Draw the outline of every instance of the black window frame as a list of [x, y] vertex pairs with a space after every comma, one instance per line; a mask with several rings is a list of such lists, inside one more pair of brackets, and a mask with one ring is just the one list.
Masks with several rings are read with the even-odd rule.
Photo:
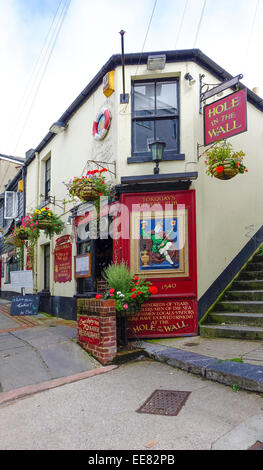
[[[176, 147], [173, 149], [164, 149], [164, 160], [183, 159], [184, 155], [180, 155], [180, 96], [179, 77], [160, 77], [153, 79], [132, 80], [132, 98], [131, 103], [132, 107], [131, 116], [131, 159], [138, 160], [147, 161], [151, 160], [151, 154], [150, 150], [146, 151], [135, 151], [135, 140], [134, 123], [140, 121], [154, 121], [154, 138], [162, 138], [163, 136], [156, 135], [156, 127], [155, 123], [158, 121], [172, 120], [171, 119], [175, 120], [176, 124], [176, 134], [177, 132]], [[168, 114], [158, 115], [156, 112], [156, 85], [159, 83], [165, 83], [175, 83], [177, 88], [177, 112], [172, 114]], [[135, 105], [134, 101], [135, 99], [134, 86], [141, 84], [150, 84], [153, 83], [155, 88], [155, 101], [154, 114], [147, 116], [136, 116], [134, 107]]]
[[45, 201], [49, 201], [51, 186], [51, 157], [50, 157], [46, 160], [45, 161], [45, 186], [44, 191]]
[[50, 244], [45, 244], [43, 248], [44, 264], [44, 290], [46, 291], [50, 291], [50, 271], [51, 253], [51, 249]]

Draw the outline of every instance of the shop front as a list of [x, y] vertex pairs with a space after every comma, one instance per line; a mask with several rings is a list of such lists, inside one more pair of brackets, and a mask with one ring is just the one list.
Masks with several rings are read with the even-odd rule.
[[128, 335], [129, 339], [142, 338], [151, 338], [185, 336], [193, 336], [197, 334], [198, 326], [197, 303], [196, 235], [195, 190], [178, 191], [129, 193], [120, 194], [119, 201], [108, 208], [107, 232], [99, 230], [101, 224], [106, 228], [101, 219], [95, 221], [91, 211], [76, 219], [76, 229], [77, 255], [75, 261], [75, 274], [77, 282], [77, 295], [81, 297], [92, 297], [99, 292], [105, 292], [106, 288], [103, 278], [103, 270], [113, 261], [116, 265], [124, 260], [133, 275], [151, 282], [157, 289], [157, 293], [147, 301], [142, 304], [139, 312], [128, 317]]

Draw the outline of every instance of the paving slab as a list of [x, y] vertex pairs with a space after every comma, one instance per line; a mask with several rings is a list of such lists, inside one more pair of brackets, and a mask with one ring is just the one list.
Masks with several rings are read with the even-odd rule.
[[54, 345], [44, 349], [43, 348], [39, 349], [39, 353], [44, 361], [53, 377], [57, 377], [57, 378], [82, 372], [93, 369], [94, 366], [89, 359], [87, 360], [88, 355], [86, 351], [85, 351], [76, 344], [72, 342], [67, 342]]
[[15, 337], [16, 336], [11, 335], [8, 333], [0, 333], [0, 357], [3, 353], [4, 355], [6, 351], [13, 350], [18, 348], [25, 347], [25, 343], [20, 339]]
[[47, 326], [49, 327], [37, 327], [20, 330], [13, 332], [13, 335], [18, 338], [19, 338], [32, 346], [36, 348], [44, 348], [50, 346], [48, 345], [56, 344], [60, 342], [66, 341], [77, 338], [77, 329], [64, 326], [57, 326], [53, 327]]
[[0, 331], [3, 330], [14, 328], [21, 326], [18, 322], [13, 319], [10, 318], [4, 315], [0, 315]]
[[15, 353], [8, 353], [5, 357], [1, 356], [0, 359], [0, 379], [2, 391], [7, 391], [28, 385], [39, 383], [52, 379], [52, 375], [37, 353], [29, 347], [19, 348], [19, 354]]

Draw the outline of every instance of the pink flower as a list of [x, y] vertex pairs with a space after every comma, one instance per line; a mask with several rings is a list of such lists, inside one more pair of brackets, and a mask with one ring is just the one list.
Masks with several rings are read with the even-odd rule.
[[127, 303], [123, 305], [124, 310], [125, 309], [128, 309], [128, 304]]

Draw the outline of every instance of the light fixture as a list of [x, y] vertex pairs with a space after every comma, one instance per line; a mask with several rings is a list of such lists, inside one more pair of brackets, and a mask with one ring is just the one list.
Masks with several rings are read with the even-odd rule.
[[165, 142], [158, 139], [157, 139], [148, 144], [151, 150], [152, 157], [153, 163], [154, 161], [156, 165], [154, 169], [154, 174], [159, 174], [159, 162], [162, 161], [163, 157], [164, 149], [166, 145]]
[[148, 56], [147, 65], [147, 69], [150, 70], [160, 70], [164, 69], [166, 61], [166, 56], [164, 55], [150, 55]]
[[55, 134], [58, 134], [62, 132], [67, 128], [67, 124], [61, 121], [57, 121], [50, 127], [49, 131]]
[[189, 85], [192, 85], [197, 82], [196, 81], [190, 74], [191, 73], [186, 73], [184, 77], [185, 79], [189, 81]]

